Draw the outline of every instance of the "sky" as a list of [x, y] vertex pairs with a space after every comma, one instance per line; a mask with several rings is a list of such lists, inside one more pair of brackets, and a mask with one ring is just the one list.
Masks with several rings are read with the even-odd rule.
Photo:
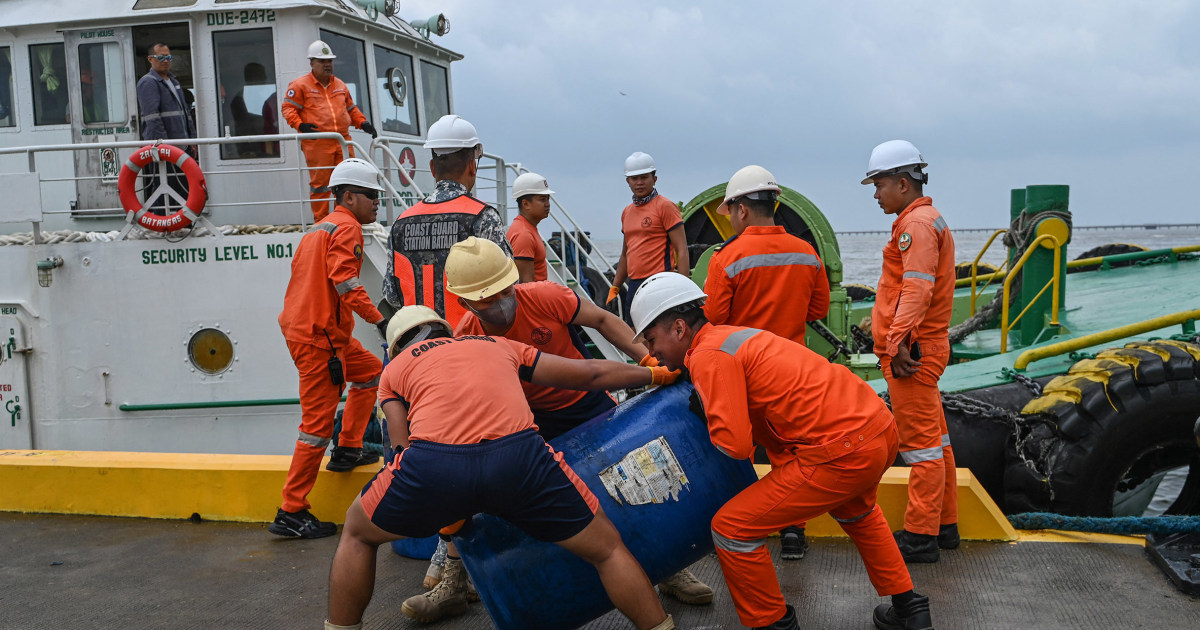
[[1010, 190], [1036, 184], [1067, 184], [1076, 224], [1200, 223], [1200, 210], [1189, 198], [1200, 154], [1200, 3], [1168, 0], [1145, 3], [1092, 0], [879, 2], [688, 2], [523, 0], [519, 3], [472, 0], [406, 0], [400, 15], [410, 20], [441, 12], [451, 21], [451, 31], [437, 42], [465, 56], [452, 67], [455, 111], [475, 124], [487, 150], [546, 176], [559, 201], [597, 238], [619, 238], [619, 213], [631, 199], [622, 171], [624, 158], [636, 150], [652, 154], [658, 166], [658, 192], [684, 203], [747, 164], [759, 164], [817, 204], [836, 230], [886, 230], [892, 222], [872, 200], [873, 188], [860, 185], [872, 147], [896, 138], [913, 141], [929, 164], [927, 192], [952, 227], [997, 227], [1007, 224]]

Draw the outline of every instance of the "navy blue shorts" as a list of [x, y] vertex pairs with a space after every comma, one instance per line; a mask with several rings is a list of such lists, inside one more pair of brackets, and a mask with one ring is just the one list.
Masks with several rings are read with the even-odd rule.
[[420, 441], [413, 442], [366, 485], [361, 494], [361, 502], [372, 523], [391, 534], [422, 539], [477, 513], [488, 513], [509, 521], [535, 539], [546, 542], [559, 542], [579, 533], [591, 522], [599, 506], [596, 498], [564, 461], [534, 430], [530, 429], [501, 438], [470, 445], [451, 445]]
[[549, 411], [533, 411], [534, 421], [539, 428], [539, 432], [546, 441], [550, 441], [585, 422], [616, 407], [616, 403], [608, 393], [601, 391], [593, 391], [588, 393], [578, 401], [565, 408]]

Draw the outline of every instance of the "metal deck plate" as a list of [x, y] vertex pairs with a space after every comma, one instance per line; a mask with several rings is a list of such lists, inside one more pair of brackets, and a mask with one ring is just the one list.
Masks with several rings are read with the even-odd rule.
[[[337, 537], [307, 541], [281, 539], [269, 534], [264, 525], [86, 517], [0, 514], [0, 629], [68, 628], [320, 628], [326, 611], [327, 576]], [[1117, 544], [1003, 543], [965, 543], [959, 550], [944, 552], [940, 564], [911, 566], [918, 591], [931, 596], [935, 625], [942, 629], [1039, 628], [1193, 628], [1200, 617], [1200, 600], [1179, 593], [1148, 559], [1141, 546]], [[812, 539], [808, 556], [801, 561], [776, 562], [782, 586], [805, 628], [871, 629], [870, 610], [885, 599], [874, 594], [854, 547], [845, 539]], [[386, 548], [380, 551], [375, 596], [365, 616], [366, 629], [491, 628], [483, 604], [474, 604], [469, 615], [431, 625], [418, 625], [399, 613], [400, 602], [419, 591], [427, 562], [401, 558]], [[689, 607], [668, 598], [663, 602], [681, 629], [740, 628], [715, 558], [709, 556], [691, 569], [717, 592], [712, 606]], [[596, 629], [633, 627], [615, 611], [585, 627]], [[770, 539], [771, 552], [778, 559], [778, 538]]]

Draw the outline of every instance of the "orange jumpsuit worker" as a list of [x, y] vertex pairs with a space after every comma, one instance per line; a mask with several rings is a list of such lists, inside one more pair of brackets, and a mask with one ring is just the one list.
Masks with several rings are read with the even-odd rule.
[[517, 177], [512, 186], [512, 197], [517, 201], [519, 214], [513, 221], [505, 235], [512, 248], [513, 259], [519, 275], [519, 281], [523, 283], [548, 280], [545, 244], [537, 228], [538, 224], [549, 216], [550, 208], [550, 196], [555, 192], [549, 189], [547, 180], [536, 173], [528, 172]]
[[333, 434], [335, 412], [345, 384], [349, 386], [339, 441], [326, 468], [339, 472], [375, 462], [379, 456], [363, 452], [362, 439], [375, 399], [382, 363], [353, 337], [354, 314], [384, 330], [385, 319], [372, 303], [360, 280], [363, 251], [362, 225], [376, 220], [380, 188], [377, 169], [361, 159], [349, 158], [335, 167], [330, 181], [338, 203], [335, 211], [314, 225], [301, 240], [292, 263], [292, 274], [285, 296], [284, 308], [278, 320], [300, 376], [301, 425], [283, 492], [283, 503], [268, 531], [285, 537], [318, 538], [336, 534], [336, 524], [320, 521], [309, 512], [308, 495], [315, 483], [323, 456]]
[[766, 544], [768, 534], [828, 512], [851, 538], [861, 555], [870, 580], [880, 595], [892, 595], [892, 605], [880, 604], [872, 617], [878, 628], [904, 630], [932, 627], [928, 597], [918, 595], [882, 512], [875, 502], [879, 480], [896, 456], [898, 439], [894, 420], [884, 404], [865, 383], [842, 365], [833, 364], [802, 346], [760, 329], [709, 325], [703, 313], [704, 294], [689, 279], [662, 272], [644, 282], [633, 301], [632, 311], [637, 337], [661, 363], [672, 370], [687, 366], [704, 408], [712, 444], [736, 460], [750, 457], [756, 443], [764, 447], [771, 461], [771, 472], [729, 501], [714, 516], [711, 528], [718, 558], [741, 623], [749, 627], [776, 630], [798, 630], [795, 610], [784, 600]]
[[[787, 233], [783, 226], [775, 224], [776, 199], [781, 191], [772, 173], [759, 166], [751, 165], [738, 170], [728, 181], [724, 201], [716, 212], [729, 216], [736, 235], [718, 247], [710, 260], [704, 289], [708, 297], [704, 307], [705, 316], [713, 324], [727, 324], [762, 329], [805, 346], [806, 322], [822, 319], [828, 314], [830, 289], [825, 269], [813, 246], [804, 240]], [[804, 523], [796, 523], [781, 531], [781, 560], [797, 560], [803, 558], [808, 548]]]
[[[391, 360], [380, 383], [380, 403], [387, 416], [390, 436], [402, 450], [363, 490], [347, 511], [346, 526], [330, 570], [328, 630], [357, 630], [372, 595], [378, 546], [397, 539], [430, 536], [480, 512], [504, 518], [537, 540], [554, 543], [594, 565], [609, 600], [640, 630], [674, 630], [673, 618], [666, 614], [646, 575], [591, 492], [559, 454], [540, 437], [518, 383], [524, 381], [564, 388], [600, 390], [674, 381], [674, 375], [662, 368], [647, 369], [618, 362], [572, 360], [545, 354], [523, 343], [485, 336], [451, 337], [449, 324], [426, 306], [409, 306], [398, 311], [386, 329]], [[464, 590], [466, 577], [460, 558], [449, 557], [443, 582]], [[445, 614], [463, 613], [466, 600], [444, 601], [454, 607]]]
[[[333, 75], [333, 60], [336, 56], [325, 42], [318, 40], [309, 45], [308, 56], [312, 72], [290, 82], [281, 110], [286, 122], [301, 133], [324, 132], [339, 132], [347, 141], [351, 140], [348, 129], [352, 125], [376, 138], [378, 132], [355, 105], [352, 95], [344, 82]], [[343, 156], [340, 143], [332, 139], [302, 140], [301, 145], [309, 171], [313, 215], [315, 221], [319, 221], [328, 214], [330, 170], [345, 157], [354, 157], [352, 149], [349, 156]]]
[[655, 273], [674, 270], [685, 276], [690, 275], [690, 263], [682, 217], [678, 206], [657, 192], [656, 164], [651, 156], [642, 152], [634, 152], [625, 161], [626, 182], [633, 194], [632, 202], [623, 211], [621, 216], [623, 240], [621, 252], [606, 303], [611, 303], [618, 297], [620, 288], [624, 284], [627, 290], [623, 305], [627, 319], [630, 301], [642, 282]]
[[955, 280], [954, 239], [945, 221], [922, 190], [929, 177], [921, 171], [927, 165], [915, 146], [905, 140], [893, 140], [879, 145], [873, 150], [864, 184], [875, 184], [875, 198], [886, 214], [896, 214], [890, 239], [883, 251], [883, 268], [871, 317], [875, 353], [879, 357], [900, 433], [900, 456], [911, 467], [904, 527], [895, 537], [908, 562], [937, 562], [940, 549], [954, 549], [959, 543], [955, 461], [937, 383], [949, 360], [948, 328], [952, 310]]

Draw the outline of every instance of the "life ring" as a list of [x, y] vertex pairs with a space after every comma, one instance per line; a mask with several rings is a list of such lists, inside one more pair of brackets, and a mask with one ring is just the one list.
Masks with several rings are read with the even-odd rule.
[[[158, 232], [170, 232], [186, 227], [195, 221], [202, 212], [207, 200], [207, 191], [204, 175], [198, 163], [181, 148], [166, 144], [156, 144], [143, 147], [134, 152], [121, 168], [118, 181], [119, 198], [124, 209], [141, 227]], [[161, 216], [150, 213], [136, 194], [137, 179], [143, 168], [153, 162], [165, 162], [172, 163], [182, 170], [187, 179], [189, 187], [188, 197], [183, 207], [171, 215]]]

